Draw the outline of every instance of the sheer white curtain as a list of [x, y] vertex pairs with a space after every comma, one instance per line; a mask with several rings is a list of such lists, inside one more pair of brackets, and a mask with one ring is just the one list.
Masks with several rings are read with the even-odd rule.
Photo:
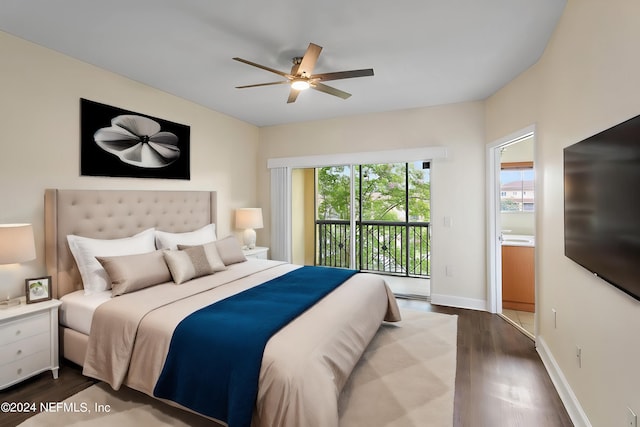
[[291, 167], [273, 167], [271, 173], [271, 259], [280, 261], [291, 262]]

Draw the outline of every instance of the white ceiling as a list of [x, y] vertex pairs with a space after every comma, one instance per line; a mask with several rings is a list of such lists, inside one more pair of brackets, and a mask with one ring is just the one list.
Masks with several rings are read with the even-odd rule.
[[[484, 99], [539, 60], [567, 0], [327, 0], [320, 2], [301, 0], [101, 0], [3, 0], [0, 4], [0, 29], [17, 36], [253, 124], [263, 126], [374, 112], [387, 111]], [[324, 47], [314, 73], [373, 68], [376, 76], [328, 82], [333, 86], [354, 95], [346, 100], [315, 91], [302, 92], [295, 103], [287, 105], [288, 87], [283, 85], [235, 90], [238, 85], [277, 81], [278, 75], [231, 60], [236, 56], [287, 72], [291, 71], [291, 58], [303, 55], [310, 41]]]

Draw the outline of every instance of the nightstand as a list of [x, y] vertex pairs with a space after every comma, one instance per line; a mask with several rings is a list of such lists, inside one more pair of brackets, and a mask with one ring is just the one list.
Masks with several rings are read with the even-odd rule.
[[246, 258], [261, 259], [268, 259], [268, 252], [269, 248], [267, 247], [256, 247], [253, 249], [243, 249], [243, 252]]
[[0, 391], [23, 380], [47, 370], [52, 370], [54, 379], [58, 378], [59, 361], [58, 344], [58, 307], [62, 304], [57, 299], [30, 304], [25, 304], [0, 311]]

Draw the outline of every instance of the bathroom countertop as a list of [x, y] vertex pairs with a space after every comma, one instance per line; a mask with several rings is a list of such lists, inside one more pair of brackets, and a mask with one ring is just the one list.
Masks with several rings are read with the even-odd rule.
[[531, 235], [504, 234], [502, 236], [502, 246], [516, 246], [535, 247], [535, 236]]

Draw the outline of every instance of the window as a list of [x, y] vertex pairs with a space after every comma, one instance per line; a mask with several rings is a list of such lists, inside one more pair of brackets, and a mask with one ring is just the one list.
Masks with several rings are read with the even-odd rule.
[[[317, 194], [316, 239], [317, 243], [316, 264], [321, 265], [347, 267], [351, 265], [360, 270], [419, 277], [429, 276], [430, 254], [430, 179], [428, 162], [353, 165], [355, 206], [350, 207], [351, 169], [345, 166], [317, 168]], [[353, 224], [355, 228], [353, 237], [350, 230]], [[351, 241], [356, 245], [351, 252]]]
[[501, 212], [533, 212], [535, 201], [534, 176], [533, 162], [519, 162], [515, 163], [503, 163], [501, 166], [500, 180], [501, 208]]

